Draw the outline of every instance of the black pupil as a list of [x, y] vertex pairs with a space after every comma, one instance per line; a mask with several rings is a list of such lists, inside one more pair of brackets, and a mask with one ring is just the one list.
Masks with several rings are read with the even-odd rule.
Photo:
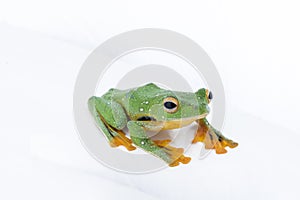
[[170, 109], [172, 109], [176, 107], [177, 105], [175, 103], [171, 102], [165, 102], [164, 104], [165, 108]]

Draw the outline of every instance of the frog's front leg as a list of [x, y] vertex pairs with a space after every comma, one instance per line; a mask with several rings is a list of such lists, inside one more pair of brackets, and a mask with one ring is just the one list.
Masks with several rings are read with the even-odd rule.
[[239, 145], [238, 144], [222, 135], [219, 131], [212, 127], [205, 118], [204, 119], [200, 119], [198, 122], [198, 129], [192, 143], [201, 142], [205, 143], [204, 144], [206, 149], [215, 149], [216, 153], [218, 154], [222, 154], [227, 152], [228, 151], [224, 148], [227, 147], [234, 148]]
[[122, 130], [126, 125], [127, 121], [127, 117], [124, 110], [123, 110], [122, 106], [117, 103], [110, 100], [105, 99], [98, 97], [91, 97], [88, 102], [89, 109], [94, 118], [97, 125], [102, 131], [106, 137], [111, 147], [117, 147], [121, 145], [130, 151], [136, 149], [136, 147], [132, 145], [132, 141], [128, 138], [127, 138]]
[[153, 141], [147, 136], [146, 131], [148, 129], [155, 130], [153, 129], [160, 130], [162, 124], [158, 122], [152, 122], [134, 121], [130, 121], [126, 124], [129, 130], [132, 141], [135, 145], [141, 148], [145, 151], [150, 153], [157, 157], [158, 157], [163, 160], [171, 166], [171, 167], [179, 165], [181, 163], [185, 164], [189, 163], [191, 159], [190, 157], [185, 157], [183, 154], [185, 149], [181, 148], [176, 148], [169, 145], [167, 144], [171, 141], [167, 140], [161, 141]]

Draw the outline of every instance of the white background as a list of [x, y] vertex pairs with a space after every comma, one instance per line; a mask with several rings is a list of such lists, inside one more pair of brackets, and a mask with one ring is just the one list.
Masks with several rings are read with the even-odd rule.
[[[273, 151], [269, 148], [283, 148], [289, 155], [283, 154], [283, 159], [290, 158], [285, 165], [264, 179], [248, 179], [235, 169], [234, 177], [241, 181], [238, 185], [219, 183], [217, 191], [227, 188], [225, 198], [241, 198], [243, 193], [249, 198], [250, 193], [261, 200], [265, 197], [282, 199], [285, 195], [295, 199], [300, 197], [294, 188], [298, 182], [299, 172], [293, 170], [300, 162], [290, 162], [298, 159], [299, 130], [300, 102], [299, 86], [300, 62], [299, 56], [300, 48], [300, 4], [296, 0], [275, 1], [260, 0], [244, 1], [237, 0], [217, 1], [167, 1], [140, 1], [55, 1], [6, 1], [0, 0], [0, 88], [1, 94], [0, 131], [3, 139], [1, 147], [4, 160], [0, 168], [4, 172], [1, 176], [1, 188], [5, 188], [2, 199], [14, 199], [30, 195], [43, 196], [47, 198], [69, 197], [94, 199], [104, 197], [114, 199], [118, 197], [116, 191], [121, 191], [125, 199], [130, 197], [157, 198], [174, 198], [177, 188], [160, 185], [160, 188], [152, 189], [149, 185], [156, 183], [157, 175], [148, 176], [141, 180], [110, 171], [92, 160], [82, 148], [75, 133], [72, 115], [72, 95], [74, 82], [81, 65], [92, 50], [111, 36], [130, 30], [140, 28], [165, 28], [184, 34], [202, 46], [212, 59], [220, 72], [225, 88], [228, 104], [226, 125], [225, 129], [236, 131], [234, 127], [243, 125], [245, 129], [255, 130], [253, 134], [267, 135], [262, 137], [269, 141], [259, 149]], [[283, 161], [273, 165], [276, 158], [268, 163], [269, 154], [254, 162], [265, 163], [265, 167], [278, 167]], [[246, 143], [251, 139], [251, 133], [242, 137], [242, 133], [230, 133], [235, 137]], [[188, 168], [181, 167], [178, 172], [182, 182], [188, 174]], [[254, 191], [237, 191], [242, 183]], [[279, 176], [276, 181], [290, 183], [289, 185], [274, 184], [273, 176]], [[198, 195], [214, 199], [216, 192], [211, 197], [205, 193], [210, 187]], [[229, 159], [240, 150], [234, 149], [230, 153]], [[237, 119], [254, 119], [250, 122], [232, 120]], [[198, 180], [199, 187], [206, 187], [202, 180]], [[278, 140], [273, 140], [274, 129], [278, 135]], [[205, 161], [208, 169], [212, 166], [208, 159]], [[31, 134], [30, 151], [28, 149], [28, 138]], [[257, 144], [248, 144], [254, 149], [259, 148]], [[285, 176], [282, 170], [289, 171], [290, 176]], [[238, 158], [252, 156], [251, 152]], [[161, 175], [169, 178], [168, 171]], [[262, 128], [265, 124], [269, 124], [269, 128]], [[256, 170], [262, 169], [258, 164]], [[254, 187], [257, 183], [261, 188]], [[227, 169], [233, 169], [230, 164]], [[33, 174], [27, 174], [29, 169]], [[192, 192], [189, 197], [195, 197]], [[273, 187], [266, 187], [273, 183]], [[235, 192], [241, 195], [234, 196]], [[32, 160], [28, 161], [28, 155]]]

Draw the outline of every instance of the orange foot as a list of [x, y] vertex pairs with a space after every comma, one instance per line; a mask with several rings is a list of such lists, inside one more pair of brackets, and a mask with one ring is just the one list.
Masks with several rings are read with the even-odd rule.
[[116, 131], [119, 133], [117, 135], [113, 137], [113, 138], [110, 142], [110, 146], [113, 147], [117, 147], [122, 145], [123, 146], [129, 151], [135, 150], [136, 148], [136, 147], [132, 145], [132, 141], [128, 138], [126, 137], [124, 132], [120, 131]]
[[184, 164], [188, 164], [191, 160], [191, 158], [183, 155], [184, 151], [184, 149], [182, 148], [178, 148], [170, 146], [169, 143], [172, 141], [170, 140], [157, 140], [153, 142], [156, 143], [160, 148], [161, 146], [170, 157], [172, 161], [169, 165], [170, 167], [174, 167], [179, 165], [180, 163]]
[[168, 144], [172, 141], [168, 139], [164, 140], [155, 140], [153, 141], [156, 145], [160, 147], [164, 147], [168, 145]]
[[239, 144], [235, 142], [229, 139], [228, 139], [212, 128], [211, 128], [203, 121], [199, 121], [199, 126], [195, 136], [192, 142], [193, 143], [199, 142], [203, 142], [205, 146], [206, 149], [215, 149], [216, 153], [219, 154], [223, 154], [227, 152], [228, 151], [224, 148], [226, 147], [235, 148]]

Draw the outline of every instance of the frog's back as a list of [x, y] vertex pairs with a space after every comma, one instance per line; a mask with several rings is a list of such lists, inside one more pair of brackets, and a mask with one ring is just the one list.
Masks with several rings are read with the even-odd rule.
[[122, 106], [128, 113], [134, 112], [136, 106], [139, 105], [144, 102], [147, 103], [146, 106], [152, 106], [149, 104], [158, 103], [153, 101], [152, 100], [165, 90], [160, 88], [156, 85], [152, 83], [147, 84], [139, 87], [127, 89], [128, 90], [111, 89], [106, 93], [102, 96], [103, 98], [117, 102], [122, 105]]
[[165, 90], [159, 87], [153, 83], [149, 83], [143, 86], [139, 87], [138, 87], [134, 89], [132, 94], [135, 95], [137, 95], [141, 97], [141, 98], [148, 97], [152, 97], [160, 93]]
[[102, 97], [107, 99], [111, 99], [118, 100], [121, 96], [121, 98], [125, 97], [130, 98], [130, 96], [152, 96], [157, 94], [163, 90], [153, 83], [149, 83], [143, 86], [124, 90], [123, 90], [112, 88], [105, 93]]

